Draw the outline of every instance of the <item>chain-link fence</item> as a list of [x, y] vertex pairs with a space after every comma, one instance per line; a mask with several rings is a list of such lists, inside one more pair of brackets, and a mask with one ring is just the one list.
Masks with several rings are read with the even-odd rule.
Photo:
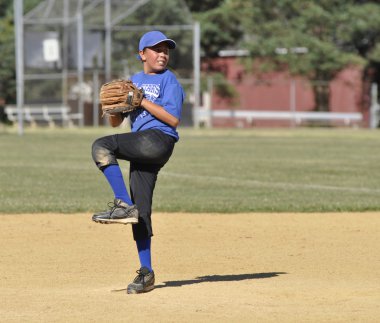
[[[150, 30], [160, 30], [176, 41], [178, 47], [171, 54], [170, 68], [176, 73], [187, 94], [185, 105], [190, 119], [192, 106], [198, 101], [193, 98], [199, 98], [199, 26], [194, 22], [184, 0], [178, 0], [43, 0], [35, 8], [19, 17], [22, 27], [16, 37], [22, 39], [20, 48], [16, 48], [22, 56], [23, 64], [18, 64], [19, 96], [22, 105], [61, 105], [70, 108], [71, 112], [83, 115], [78, 120], [79, 125], [98, 125], [102, 123], [99, 112], [98, 92], [101, 84], [115, 78], [127, 78], [142, 69], [141, 62], [135, 57], [138, 53], [138, 41], [143, 34]], [[16, 0], [16, 3], [22, 4], [23, 0]]]

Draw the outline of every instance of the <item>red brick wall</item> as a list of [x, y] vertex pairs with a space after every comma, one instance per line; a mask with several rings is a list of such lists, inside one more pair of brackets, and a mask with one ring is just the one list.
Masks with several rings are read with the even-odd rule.
[[[211, 105], [212, 109], [262, 110], [281, 111], [291, 111], [291, 85], [292, 79], [295, 83], [295, 111], [310, 111], [314, 110], [315, 102], [311, 84], [307, 79], [300, 77], [290, 77], [287, 73], [279, 72], [268, 73], [260, 78], [252, 74], [245, 73], [243, 67], [239, 64], [238, 59], [229, 57], [230, 58], [219, 58], [209, 62], [207, 68], [211, 67], [214, 71], [221, 71], [227, 78], [230, 83], [234, 85], [237, 93], [237, 98], [235, 104], [213, 92]], [[362, 70], [358, 68], [347, 68], [338, 74], [330, 83], [330, 111], [335, 112], [362, 112], [361, 104], [362, 86]], [[239, 120], [213, 119], [213, 126], [239, 126], [243, 127], [256, 126], [289, 126], [291, 122], [285, 121], [269, 121], [259, 120], [253, 121], [253, 124], [248, 124], [243, 120]], [[205, 64], [202, 68], [206, 68]]]

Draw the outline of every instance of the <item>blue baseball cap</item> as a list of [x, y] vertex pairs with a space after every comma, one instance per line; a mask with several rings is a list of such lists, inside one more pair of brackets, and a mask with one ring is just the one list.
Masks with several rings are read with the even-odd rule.
[[176, 46], [176, 44], [174, 40], [167, 38], [167, 36], [161, 32], [159, 31], [152, 31], [145, 33], [141, 38], [139, 44], [139, 51], [144, 50], [144, 48], [148, 47], [152, 47], [162, 42], [166, 42], [168, 45], [170, 49], [174, 49]]

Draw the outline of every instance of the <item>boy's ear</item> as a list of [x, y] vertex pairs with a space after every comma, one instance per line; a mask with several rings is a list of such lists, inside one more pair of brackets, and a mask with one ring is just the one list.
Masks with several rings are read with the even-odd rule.
[[140, 50], [139, 53], [140, 57], [143, 62], [146, 60], [144, 52], [144, 50]]

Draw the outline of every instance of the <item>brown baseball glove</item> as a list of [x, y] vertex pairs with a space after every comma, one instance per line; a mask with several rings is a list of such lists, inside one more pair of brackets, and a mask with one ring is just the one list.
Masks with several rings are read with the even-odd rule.
[[101, 87], [100, 92], [100, 102], [102, 107], [103, 115], [108, 114], [113, 114], [121, 112], [129, 112], [134, 110], [140, 107], [142, 99], [144, 94], [142, 89], [138, 89], [130, 80], [117, 79], [110, 82], [106, 83]]

